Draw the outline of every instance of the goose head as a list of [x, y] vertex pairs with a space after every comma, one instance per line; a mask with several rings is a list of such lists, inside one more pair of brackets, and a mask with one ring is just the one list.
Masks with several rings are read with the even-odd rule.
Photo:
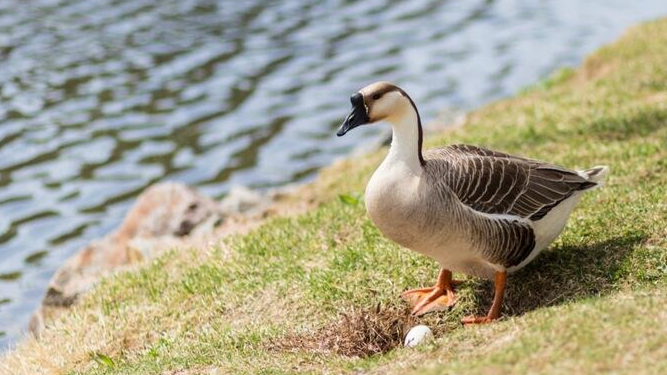
[[350, 97], [352, 107], [351, 111], [344, 121], [336, 134], [340, 137], [344, 135], [350, 130], [362, 125], [384, 121], [395, 123], [408, 111], [414, 107], [411, 100], [405, 92], [399, 87], [388, 82], [376, 82], [363, 88]]
[[423, 134], [420, 117], [415, 104], [405, 91], [399, 87], [388, 82], [376, 82], [363, 88], [351, 96], [350, 100], [352, 105], [351, 111], [342, 124], [336, 134], [340, 137], [344, 135], [350, 130], [362, 125], [385, 121], [393, 125], [392, 148], [398, 156], [410, 161], [415, 165], [425, 165], [425, 161], [422, 155]]

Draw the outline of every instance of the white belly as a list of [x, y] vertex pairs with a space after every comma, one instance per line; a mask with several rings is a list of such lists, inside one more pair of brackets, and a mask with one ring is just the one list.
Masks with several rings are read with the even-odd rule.
[[471, 245], [470, 242], [463, 239], [458, 240], [450, 238], [446, 241], [441, 241], [436, 245], [422, 249], [425, 251], [416, 250], [422, 253], [437, 261], [440, 267], [456, 272], [462, 273], [473, 276], [493, 279], [495, 272], [504, 270], [504, 267], [492, 264], [484, 260]]

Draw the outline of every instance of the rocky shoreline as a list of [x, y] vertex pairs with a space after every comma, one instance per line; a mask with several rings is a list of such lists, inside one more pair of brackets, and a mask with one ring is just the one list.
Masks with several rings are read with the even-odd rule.
[[243, 187], [234, 187], [222, 201], [216, 201], [204, 195], [194, 188], [175, 182], [160, 182], [146, 189], [137, 199], [118, 228], [100, 239], [93, 241], [70, 257], [52, 276], [40, 306], [33, 314], [28, 327], [29, 331], [38, 337], [46, 324], [76, 304], [79, 299], [104, 277], [116, 272], [123, 271], [155, 258], [166, 251], [187, 243], [190, 247], [213, 243], [232, 233], [237, 233], [258, 224], [276, 210], [277, 203], [287, 194], [294, 190], [297, 186], [287, 186], [262, 192]]

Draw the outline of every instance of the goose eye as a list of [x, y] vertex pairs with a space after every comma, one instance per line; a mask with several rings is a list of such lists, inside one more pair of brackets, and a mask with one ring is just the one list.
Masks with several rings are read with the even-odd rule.
[[374, 94], [372, 97], [373, 100], [378, 100], [381, 96], [381, 94]]

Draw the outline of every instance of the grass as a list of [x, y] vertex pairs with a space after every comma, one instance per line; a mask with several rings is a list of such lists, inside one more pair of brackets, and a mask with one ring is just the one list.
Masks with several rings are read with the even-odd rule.
[[[397, 294], [408, 288], [434, 283], [437, 265], [384, 239], [368, 220], [360, 196], [368, 178], [386, 150], [361, 158], [343, 161], [321, 172], [320, 178], [291, 200], [306, 195], [313, 197], [312, 208], [298, 216], [274, 218], [248, 234], [229, 237], [209, 248], [175, 249], [135, 272], [124, 273], [105, 280], [68, 315], [48, 326], [41, 340], [27, 339], [1, 360], [1, 373], [98, 374], [328, 374], [351, 373], [403, 374], [492, 374], [515, 373], [556, 374], [583, 373], [654, 374], [667, 372], [666, 326], [667, 280], [667, 52], [667, 20], [657, 20], [631, 29], [617, 42], [596, 52], [578, 69], [563, 70], [512, 98], [494, 103], [472, 113], [464, 127], [427, 139], [427, 147], [457, 142], [472, 143], [579, 168], [602, 164], [611, 165], [611, 175], [606, 186], [586, 195], [562, 236], [530, 265], [509, 278], [503, 320], [487, 326], [462, 328], [458, 320], [465, 315], [484, 312], [490, 303], [491, 290], [489, 282], [469, 277], [459, 288], [459, 303], [450, 311], [410, 320]], [[406, 326], [419, 323], [433, 327], [437, 338], [432, 344], [414, 349], [397, 348]]]

